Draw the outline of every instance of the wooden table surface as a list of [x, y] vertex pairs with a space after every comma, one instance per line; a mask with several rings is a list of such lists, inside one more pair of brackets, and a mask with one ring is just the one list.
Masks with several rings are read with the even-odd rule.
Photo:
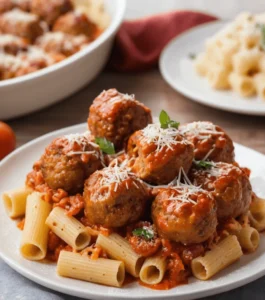
[[148, 72], [136, 74], [121, 74], [105, 71], [95, 80], [88, 86], [76, 94], [61, 102], [41, 111], [8, 122], [16, 132], [17, 138], [17, 147], [33, 139], [42, 135], [61, 128], [87, 121], [88, 109], [93, 100], [102, 90], [114, 87], [123, 92], [135, 94], [137, 99], [143, 102], [152, 109], [154, 115], [158, 115], [161, 109], [166, 110], [174, 120], [180, 121], [181, 123], [199, 120], [208, 120], [223, 127], [235, 142], [245, 145], [265, 154], [265, 117], [246, 116], [218, 110], [201, 105], [189, 100], [180, 94], [176, 92], [164, 82], [158, 70], [154, 70]]

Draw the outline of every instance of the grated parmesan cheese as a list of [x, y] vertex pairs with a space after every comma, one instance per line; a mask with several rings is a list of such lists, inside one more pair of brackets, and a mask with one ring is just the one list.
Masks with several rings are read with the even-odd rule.
[[16, 43], [21, 43], [21, 38], [18, 37], [10, 34], [1, 34], [0, 37], [0, 47], [2, 47], [9, 44]]
[[21, 53], [17, 56], [20, 57], [23, 59], [27, 59], [29, 63], [33, 63], [36, 61], [43, 61], [43, 60], [49, 65], [53, 64], [54, 62], [53, 58], [47, 53], [45, 52], [41, 49], [37, 47], [33, 46], [32, 46], [30, 47], [29, 47], [27, 52], [25, 52]]
[[1, 68], [9, 70], [12, 72], [15, 72], [19, 70], [19, 69], [23, 67], [27, 67], [28, 65], [28, 63], [20, 58], [18, 57], [13, 56], [8, 54], [2, 53], [0, 51], [0, 70]]
[[147, 144], [154, 143], [156, 146], [156, 152], [160, 151], [165, 147], [169, 149], [173, 150], [172, 146], [181, 143], [186, 143], [186, 141], [177, 141], [176, 138], [180, 133], [178, 129], [170, 127], [171, 128], [161, 128], [160, 124], [158, 123], [154, 123], [156, 124], [149, 124], [146, 128], [142, 129], [143, 139]]
[[215, 125], [209, 122], [193, 122], [183, 126], [179, 129], [181, 133], [182, 134], [191, 133], [197, 137], [199, 139], [203, 139], [211, 137], [212, 134], [218, 135], [222, 135], [225, 133], [218, 131]]
[[13, 23], [19, 22], [28, 23], [38, 21], [38, 17], [36, 15], [22, 11], [22, 10], [16, 8], [12, 10], [3, 14], [2, 17], [5, 20], [9, 22], [15, 22]]
[[[104, 172], [101, 173], [102, 177], [100, 183], [103, 186], [108, 186], [114, 183], [115, 184], [114, 191], [115, 192], [117, 191], [119, 184], [128, 179], [132, 177], [133, 177], [138, 180], [134, 173], [132, 173], [128, 167], [124, 166], [118, 165], [118, 160], [116, 159], [110, 166], [104, 169]], [[139, 189], [139, 186], [134, 182], [132, 183], [136, 186], [135, 187]], [[129, 188], [127, 182], [126, 183], [126, 189], [128, 190]]]

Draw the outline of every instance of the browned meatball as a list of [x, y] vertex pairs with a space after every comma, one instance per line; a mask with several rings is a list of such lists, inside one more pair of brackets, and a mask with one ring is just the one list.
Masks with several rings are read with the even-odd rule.
[[90, 141], [90, 138], [86, 135], [74, 134], [55, 139], [45, 150], [45, 152], [41, 158], [41, 169], [45, 182], [53, 189], [63, 189], [71, 194], [74, 194], [83, 190], [85, 179], [98, 169], [102, 168], [101, 153], [98, 146]]
[[175, 178], [176, 178], [182, 168], [186, 174], [189, 170], [193, 160], [193, 145], [181, 135], [177, 129], [173, 128], [167, 128], [165, 129], [161, 128], [160, 124], [149, 124], [147, 127], [134, 133], [129, 139], [127, 149], [128, 156], [132, 159], [129, 162], [131, 169], [135, 174], [143, 180], [153, 184], [167, 184]]
[[190, 177], [194, 184], [200, 186], [204, 189], [212, 192], [217, 204], [217, 215], [219, 220], [225, 220], [229, 218], [235, 218], [248, 211], [251, 200], [252, 188], [248, 177], [244, 170], [234, 165], [220, 162], [215, 163], [210, 161], [211, 166], [204, 168], [197, 167], [192, 169], [190, 173]]
[[131, 134], [140, 129], [144, 128], [150, 123], [152, 123], [152, 118], [150, 109], [145, 106], [141, 103], [137, 101], [133, 95], [119, 93], [116, 89], [109, 89], [111, 90], [103, 91], [94, 101], [90, 108], [88, 123], [89, 128], [94, 136], [99, 137], [104, 137], [114, 143], [116, 150], [120, 150]]
[[194, 122], [185, 125], [181, 125], [180, 128], [181, 133], [191, 142], [194, 144], [194, 155], [196, 160], [201, 160], [207, 158], [214, 161], [233, 162], [234, 160], [234, 148], [233, 143], [231, 139], [220, 127], [215, 125], [210, 122]]
[[164, 189], [160, 190], [153, 203], [152, 208], [152, 217], [155, 225], [160, 236], [169, 240], [186, 244], [191, 244], [204, 242], [214, 234], [217, 225], [216, 206], [215, 201], [209, 192], [191, 186], [180, 187]]
[[0, 52], [9, 54], [14, 55], [15, 55], [19, 52], [27, 50], [28, 46], [28, 44], [26, 40], [22, 38], [13, 35], [7, 34], [1, 34], [0, 37]]
[[69, 56], [77, 52], [83, 47], [89, 43], [89, 41], [87, 37], [83, 35], [75, 36], [69, 35], [62, 32], [49, 32], [37, 38], [36, 45], [40, 47], [45, 51], [48, 52], [56, 53], [60, 53], [66, 56]]
[[74, 35], [84, 35], [92, 39], [94, 35], [96, 30], [96, 25], [88, 19], [87, 15], [81, 12], [75, 11], [66, 14], [58, 18], [53, 27], [53, 31], [58, 31], [63, 32], [67, 34]]
[[120, 167], [116, 164], [113, 164], [108, 167], [96, 172], [89, 177], [85, 183], [85, 187], [83, 196], [85, 203], [85, 215], [90, 223], [100, 225], [107, 227], [121, 227], [139, 220], [143, 213], [149, 196], [149, 193], [145, 186], [132, 174], [125, 167]]
[[12, 0], [0, 0], [0, 13], [3, 13], [8, 11], [12, 9], [13, 7], [13, 5]]
[[25, 12], [21, 10], [17, 9], [12, 10], [5, 13], [0, 16], [0, 32], [4, 33], [11, 34], [33, 41], [40, 35], [43, 33], [43, 29], [37, 16], [33, 14]]
[[31, 0], [12, 0], [14, 7], [18, 8], [24, 11], [28, 11], [28, 13], [31, 9]]
[[36, 14], [37, 15], [44, 20], [50, 25], [51, 25], [62, 15], [72, 10], [73, 6], [71, 0], [32, 0], [32, 5], [31, 3], [32, 9], [32, 13]]

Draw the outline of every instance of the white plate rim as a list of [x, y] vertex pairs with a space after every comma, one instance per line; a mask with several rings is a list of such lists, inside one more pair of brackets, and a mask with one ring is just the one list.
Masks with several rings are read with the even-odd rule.
[[[69, 287], [65, 284], [61, 284], [53, 281], [38, 274], [36, 274], [32, 271], [16, 263], [1, 251], [1, 243], [0, 246], [0, 257], [13, 269], [30, 280], [53, 290], [70, 295], [79, 297], [83, 297], [87, 299], [139, 299], [139, 296], [134, 296], [116, 292], [114, 295], [104, 293], [104, 286], [102, 286], [102, 292], [98, 293], [91, 292], [89, 289], [85, 292], [77, 289], [73, 286]], [[171, 299], [175, 298], [185, 300], [197, 299], [197, 298], [214, 295], [234, 289], [251, 282], [265, 275], [265, 266], [264, 269], [249, 276], [244, 276], [231, 282], [213, 288], [209, 290], [206, 285], [198, 291], [194, 291], [187, 293], [186, 292], [175, 295], [167, 295], [168, 290], [162, 291], [153, 291], [152, 296], [142, 296], [141, 299]], [[83, 132], [88, 124], [84, 123], [79, 124], [67, 127], [48, 133], [29, 142], [15, 150], [0, 162], [0, 171], [3, 166], [11, 161], [18, 153], [22, 152], [36, 143], [43, 141], [46, 139], [65, 134], [69, 131]], [[240, 147], [246, 151], [249, 151], [258, 156], [265, 161], [265, 156], [258, 152], [249, 148], [236, 143], [234, 143], [236, 147]]]
[[[165, 64], [166, 57], [169, 51], [176, 43], [181, 42], [182, 38], [184, 38], [189, 35], [196, 33], [196, 31], [218, 25], [221, 27], [221, 25], [228, 24], [228, 21], [221, 20], [216, 20], [199, 25], [185, 31], [176, 37], [171, 40], [165, 47], [162, 51], [159, 58], [159, 64], [158, 62], [160, 72], [165, 81], [175, 90], [185, 96], [187, 99], [213, 108], [240, 114], [260, 116], [265, 116], [265, 101], [264, 104], [264, 109], [260, 109], [260, 107], [255, 108], [255, 106], [250, 105], [248, 109], [243, 108], [239, 107], [236, 108], [232, 106], [224, 106], [221, 101], [219, 102], [212, 102], [207, 100], [204, 95], [198, 94], [200, 95], [195, 95], [196, 91], [192, 92], [192, 89], [188, 89], [179, 82], [171, 77], [167, 69], [166, 62]], [[251, 102], [252, 101], [242, 98], [242, 100]], [[222, 93], [222, 91], [214, 91], [217, 93]], [[177, 59], [176, 57], [176, 69], [177, 67]]]

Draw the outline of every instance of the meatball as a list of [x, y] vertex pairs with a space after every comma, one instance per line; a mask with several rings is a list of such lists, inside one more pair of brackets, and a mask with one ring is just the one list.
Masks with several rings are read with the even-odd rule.
[[32, 8], [32, 13], [36, 14], [37, 15], [44, 20], [50, 25], [51, 25], [62, 15], [72, 10], [73, 6], [71, 0], [32, 0], [31, 6]]
[[163, 238], [182, 243], [186, 245], [191, 244], [204, 242], [212, 236], [216, 230], [217, 223], [216, 208], [216, 202], [210, 193], [199, 188], [188, 186], [181, 186], [174, 188], [161, 189], [154, 201], [152, 205], [152, 217], [153, 221], [156, 226], [159, 235]]
[[48, 32], [42, 36], [37, 39], [36, 44], [38, 46], [47, 52], [58, 53], [62, 54], [66, 56], [69, 56], [79, 51], [81, 48], [89, 43], [89, 41], [87, 37], [83, 35], [75, 36], [69, 35], [62, 32]]
[[252, 188], [248, 177], [244, 170], [232, 164], [220, 162], [215, 163], [213, 162], [209, 162], [208, 167], [204, 168], [197, 167], [191, 169], [190, 177], [194, 184], [199, 186], [208, 191], [212, 192], [217, 204], [217, 216], [220, 221], [224, 221], [229, 218], [235, 218], [248, 211], [251, 200]]
[[142, 215], [145, 209], [146, 203], [149, 198], [149, 192], [142, 182], [137, 179], [127, 168], [119, 166], [113, 162], [110, 166], [94, 173], [86, 180], [83, 197], [85, 202], [85, 215], [90, 223], [107, 227], [121, 227], [137, 221]]
[[58, 31], [73, 35], [84, 35], [88, 37], [89, 38], [93, 38], [94, 35], [97, 29], [95, 24], [89, 20], [86, 14], [77, 11], [73, 11], [59, 17], [55, 23], [53, 27], [53, 31]]
[[45, 150], [45, 152], [41, 158], [41, 169], [45, 182], [53, 189], [63, 189], [71, 194], [74, 194], [82, 191], [84, 186], [84, 181], [94, 172], [102, 167], [102, 155], [98, 146], [90, 141], [90, 137], [84, 133], [83, 135], [77, 134], [71, 134], [54, 140]]
[[34, 41], [39, 35], [43, 34], [43, 29], [37, 16], [33, 14], [25, 12], [21, 10], [17, 9], [12, 10], [5, 13], [0, 16], [0, 32], [3, 33], [11, 34], [24, 38], [28, 39], [30, 41]]
[[22, 38], [13, 35], [7, 34], [1, 34], [0, 37], [0, 52], [9, 54], [14, 55], [15, 55], [19, 52], [24, 51], [26, 51], [28, 47], [28, 44], [26, 40]]
[[220, 127], [215, 125], [210, 122], [195, 122], [180, 126], [180, 131], [189, 141], [193, 143], [194, 147], [194, 152], [195, 160], [202, 160], [207, 158], [214, 161], [220, 161], [229, 163], [234, 161], [234, 148], [233, 143], [231, 139]]
[[89, 128], [94, 136], [99, 137], [104, 137], [114, 143], [116, 151], [122, 149], [124, 144], [132, 133], [145, 127], [150, 123], [152, 123], [152, 118], [150, 109], [145, 106], [141, 103], [137, 101], [133, 95], [119, 93], [116, 89], [109, 89], [111, 90], [103, 91], [94, 101], [90, 108], [88, 123]]
[[12, 9], [13, 7], [13, 5], [12, 0], [0, 0], [0, 14], [8, 11]]
[[177, 129], [173, 128], [167, 128], [165, 129], [161, 128], [160, 124], [149, 124], [147, 127], [134, 133], [129, 139], [127, 148], [127, 152], [130, 159], [129, 165], [134, 173], [143, 180], [151, 184], [167, 184], [177, 177], [182, 168], [187, 174], [193, 162], [193, 145], [181, 135]]
[[31, 9], [31, 0], [12, 0], [12, 2], [14, 6], [15, 7], [21, 9], [21, 10], [29, 12]]

